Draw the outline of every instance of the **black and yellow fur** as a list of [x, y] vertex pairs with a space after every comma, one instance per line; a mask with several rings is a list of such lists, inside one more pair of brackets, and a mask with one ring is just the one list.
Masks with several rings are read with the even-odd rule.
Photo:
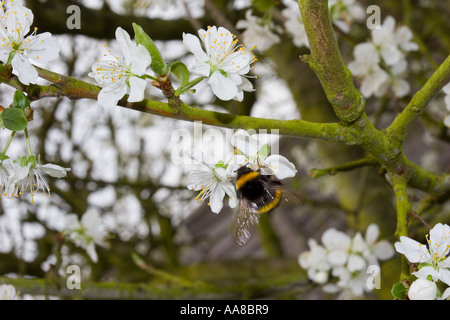
[[242, 166], [237, 170], [236, 187], [237, 195], [240, 200], [245, 202], [249, 209], [258, 213], [261, 214], [269, 212], [276, 208], [281, 202], [283, 191], [281, 187], [281, 181], [280, 181], [271, 175], [262, 175], [260, 170], [253, 170], [246, 166]]

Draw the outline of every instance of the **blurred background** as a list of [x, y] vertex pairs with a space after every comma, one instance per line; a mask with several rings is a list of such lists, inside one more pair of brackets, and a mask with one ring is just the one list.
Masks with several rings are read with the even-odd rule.
[[[51, 289], [52, 296], [65, 298], [78, 295], [87, 298], [117, 298], [116, 291], [132, 288], [126, 298], [140, 297], [136, 285], [145, 283], [155, 289], [142, 298], [215, 298], [234, 299], [251, 298], [320, 299], [329, 297], [309, 280], [297, 261], [298, 255], [308, 249], [307, 240], [312, 238], [318, 241], [325, 230], [332, 227], [352, 235], [359, 231], [364, 234], [368, 224], [375, 223], [380, 227], [380, 238], [395, 242], [396, 213], [392, 190], [383, 173], [372, 167], [359, 168], [352, 171], [314, 179], [309, 176], [310, 169], [332, 167], [365, 156], [360, 148], [308, 140], [283, 137], [278, 138], [279, 153], [294, 162], [299, 173], [285, 183], [301, 197], [301, 204], [294, 207], [282, 207], [263, 217], [248, 243], [242, 246], [236, 244], [230, 229], [235, 210], [225, 205], [220, 214], [214, 214], [206, 204], [197, 204], [194, 193], [186, 188], [185, 179], [188, 168], [172, 162], [171, 153], [175, 143], [171, 138], [174, 130], [183, 129], [194, 132], [192, 123], [164, 118], [122, 108], [105, 110], [92, 100], [71, 101], [65, 98], [46, 98], [32, 103], [35, 118], [29, 127], [33, 151], [41, 156], [41, 163], [55, 163], [71, 169], [66, 179], [50, 180], [51, 197], [36, 195], [34, 205], [27, 194], [16, 199], [0, 198], [0, 276], [37, 278], [65, 282], [67, 265], [77, 264], [82, 269], [82, 284], [92, 284], [91, 291], [80, 292]], [[281, 40], [263, 52], [254, 51], [258, 59], [254, 66], [256, 92], [245, 94], [243, 102], [215, 100], [207, 85], [201, 85], [196, 94], [182, 96], [183, 101], [192, 106], [237, 114], [280, 119], [302, 119], [318, 122], [332, 122], [336, 119], [315, 75], [298, 57], [309, 52], [306, 46], [295, 46], [284, 26], [285, 18], [280, 12], [295, 1], [223, 1], [219, 0], [127, 1], [88, 0], [84, 1], [29, 1], [23, 3], [34, 12], [34, 24], [40, 32], [49, 32], [56, 36], [61, 46], [60, 59], [44, 68], [94, 83], [87, 75], [93, 63], [101, 56], [104, 44], [115, 49], [114, 31], [120, 26], [133, 35], [132, 22], [136, 22], [152, 37], [167, 62], [181, 60], [188, 65], [194, 60], [182, 44], [182, 32], [197, 34], [197, 30], [212, 25], [225, 26], [242, 40], [242, 30], [236, 29], [237, 22], [244, 19], [247, 10], [251, 7], [255, 16], [264, 16], [268, 7], [272, 12], [273, 29]], [[389, 96], [367, 98], [366, 112], [378, 128], [385, 128], [450, 52], [450, 1], [414, 0], [389, 0], [379, 4], [382, 18], [392, 14], [398, 23], [410, 26], [420, 50], [409, 54], [407, 80], [411, 86], [410, 94], [401, 98]], [[444, 93], [440, 93], [433, 99], [424, 115], [407, 137], [404, 151], [411, 160], [436, 173], [448, 171], [450, 135], [442, 120], [445, 115]], [[97, 247], [99, 262], [94, 264], [83, 250], [68, 243], [61, 244], [58, 234], [64, 227], [65, 217], [72, 212], [80, 217], [88, 211], [97, 211], [102, 216], [102, 227], [110, 233], [110, 248]], [[353, 47], [371, 37], [364, 19], [352, 22], [348, 33], [336, 28], [337, 38], [345, 64], [353, 59]], [[392, 284], [398, 281], [400, 258], [396, 256], [382, 265], [382, 285], [367, 298], [391, 299], [390, 292]], [[449, 222], [450, 206], [444, 203], [431, 208], [421, 217], [430, 225]], [[66, 23], [71, 14], [66, 11], [71, 4], [80, 7], [80, 29], [69, 29]], [[11, 103], [14, 90], [3, 83], [0, 87], [1, 105], [6, 106]], [[12, 154], [22, 155], [26, 152], [19, 133], [11, 146]], [[44, 285], [20, 289], [21, 293], [42, 296], [46, 292]], [[423, 235], [427, 232], [418, 220], [411, 219], [411, 235]], [[160, 91], [149, 87], [145, 98], [164, 101]], [[416, 190], [409, 190], [414, 207], [425, 195]], [[204, 282], [223, 286], [223, 292], [209, 291]], [[96, 287], [97, 282], [113, 283], [112, 289]], [[0, 132], [0, 142], [4, 146], [10, 134]], [[138, 265], [132, 258], [133, 252], [141, 256], [143, 265]], [[357, 4], [366, 9], [372, 2], [359, 0]]]

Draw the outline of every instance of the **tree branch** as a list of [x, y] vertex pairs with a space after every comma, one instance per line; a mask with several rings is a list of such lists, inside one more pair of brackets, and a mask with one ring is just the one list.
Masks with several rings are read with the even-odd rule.
[[[264, 129], [270, 130], [277, 129], [281, 135], [293, 136], [305, 138], [317, 139], [330, 142], [336, 142], [354, 144], [354, 137], [343, 128], [340, 124], [334, 123], [315, 123], [297, 119], [289, 120], [266, 119], [205, 110], [193, 107], [181, 102], [180, 108], [175, 110], [167, 103], [146, 99], [140, 102], [135, 103], [131, 103], [126, 100], [126, 95], [118, 104], [122, 107], [156, 115], [193, 122], [200, 121], [204, 124], [235, 129], [253, 129], [257, 130]], [[0, 82], [11, 86], [26, 92], [31, 101], [37, 100], [46, 97], [59, 97], [64, 96], [70, 99], [75, 100], [84, 98], [96, 100], [99, 92], [101, 88], [97, 86], [75, 78], [56, 73], [37, 67], [38, 72], [40, 77], [53, 83], [49, 86], [30, 85], [26, 86], [22, 84], [4, 68], [0, 68]]]
[[413, 97], [406, 107], [394, 120], [387, 130], [392, 139], [401, 143], [406, 138], [408, 130], [411, 126], [422, 114], [430, 101], [438, 91], [442, 89], [450, 80], [450, 54], [446, 59], [427, 81], [424, 85]]
[[[390, 175], [390, 176], [395, 194], [397, 214], [397, 224], [395, 234], [398, 240], [402, 236], [408, 236], [408, 218], [412, 210], [411, 204], [408, 199], [407, 188], [408, 181], [404, 177], [396, 175]], [[400, 281], [409, 279], [410, 275], [409, 268], [409, 264], [405, 256], [402, 255], [402, 266], [401, 270]]]
[[315, 179], [316, 179], [325, 175], [334, 175], [337, 173], [341, 172], [350, 171], [354, 169], [366, 166], [372, 166], [377, 164], [377, 162], [372, 158], [362, 158], [364, 159], [360, 159], [329, 168], [323, 169], [312, 169], [310, 172], [310, 176]]
[[353, 122], [363, 114], [365, 105], [365, 100], [359, 92], [354, 86], [351, 72], [344, 64], [341, 57], [329, 16], [328, 4], [328, 0], [300, 0], [298, 1], [310, 46], [311, 55], [302, 57], [302, 60], [308, 63], [315, 72], [321, 83], [327, 97], [339, 119], [348, 122]]

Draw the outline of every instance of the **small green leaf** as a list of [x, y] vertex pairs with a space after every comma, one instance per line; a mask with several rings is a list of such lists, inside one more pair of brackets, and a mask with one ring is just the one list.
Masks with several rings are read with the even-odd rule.
[[6, 108], [2, 113], [2, 115], [4, 127], [10, 130], [15, 131], [19, 131], [24, 130], [27, 126], [28, 122], [27, 121], [24, 113], [22, 109], [18, 108]]
[[16, 90], [14, 94], [12, 105], [12, 108], [19, 108], [23, 110], [30, 106], [30, 102], [23, 92], [20, 90]]
[[270, 153], [270, 146], [268, 144], [264, 144], [259, 151], [258, 154], [261, 159], [265, 159]]
[[407, 288], [401, 283], [395, 283], [392, 288], [391, 293], [394, 297], [395, 298], [400, 299], [404, 299], [404, 295], [406, 294], [407, 290]]
[[135, 34], [135, 40], [137, 44], [140, 44], [146, 48], [150, 54], [152, 60], [151, 65], [152, 70], [158, 75], [161, 75], [165, 73], [165, 64], [160, 52], [150, 37], [145, 32], [140, 26], [133, 22], [133, 27]]
[[221, 159], [218, 163], [216, 163], [215, 167], [218, 168], [223, 168], [224, 167], [224, 163]]
[[189, 73], [188, 69], [184, 63], [179, 61], [177, 61], [167, 65], [168, 69], [176, 76], [180, 83], [180, 87], [184, 87], [188, 84], [189, 80]]

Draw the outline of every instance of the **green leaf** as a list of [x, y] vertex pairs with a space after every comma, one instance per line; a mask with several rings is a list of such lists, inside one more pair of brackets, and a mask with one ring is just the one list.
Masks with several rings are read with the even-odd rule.
[[224, 163], [221, 159], [215, 166], [217, 168], [223, 168], [224, 167]]
[[270, 146], [268, 144], [264, 144], [259, 151], [258, 154], [261, 159], [264, 159], [269, 155], [270, 151]]
[[179, 61], [177, 61], [167, 65], [167, 69], [175, 75], [179, 81], [181, 87], [185, 87], [188, 84], [190, 75], [188, 69], [184, 63]]
[[154, 43], [150, 37], [145, 32], [140, 26], [133, 22], [133, 27], [135, 34], [135, 40], [137, 44], [140, 44], [146, 48], [150, 54], [152, 61], [150, 65], [152, 69], [157, 75], [161, 75], [165, 73], [165, 64], [161, 55], [159, 51]]
[[391, 294], [395, 297], [393, 298], [401, 299], [399, 300], [404, 299], [404, 295], [406, 294], [407, 290], [407, 288], [401, 283], [397, 283], [392, 286]]
[[19, 108], [23, 110], [30, 106], [30, 102], [23, 92], [20, 90], [16, 90], [14, 94], [12, 105], [12, 108]]
[[4, 127], [10, 130], [15, 131], [19, 131], [24, 130], [27, 126], [28, 122], [27, 121], [24, 113], [22, 109], [20, 108], [6, 108], [2, 113], [2, 115]]

